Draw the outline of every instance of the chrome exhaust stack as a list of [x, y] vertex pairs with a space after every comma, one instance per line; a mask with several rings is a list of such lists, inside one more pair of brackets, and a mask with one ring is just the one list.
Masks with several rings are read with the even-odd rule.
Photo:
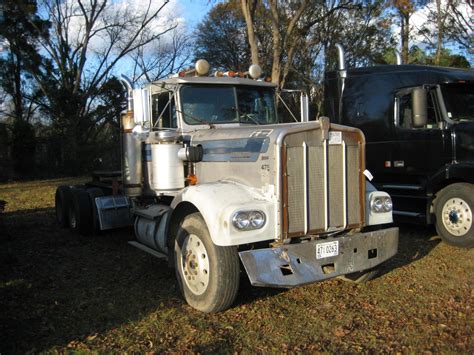
[[338, 54], [338, 70], [339, 72], [344, 74], [344, 78], [347, 73], [346, 72], [345, 54], [343, 46], [340, 43], [335, 44]]
[[126, 76], [122, 74], [120, 78], [120, 81], [125, 90], [127, 90], [127, 111], [133, 111], [133, 85], [130, 79]]
[[122, 179], [123, 193], [127, 196], [140, 196], [142, 193], [142, 142], [135, 138], [132, 131], [135, 125], [133, 106], [133, 86], [130, 80], [123, 74], [120, 79], [121, 83], [127, 91], [127, 111], [121, 113], [121, 118], [120, 122], [121, 126], [121, 145], [122, 157], [121, 161], [122, 171]]
[[342, 101], [345, 85], [345, 80], [347, 76], [347, 72], [345, 58], [345, 54], [343, 46], [340, 43], [335, 44], [338, 54], [338, 70], [337, 68], [338, 76], [338, 116], [337, 118], [339, 122], [342, 118], [342, 105], [343, 99]]

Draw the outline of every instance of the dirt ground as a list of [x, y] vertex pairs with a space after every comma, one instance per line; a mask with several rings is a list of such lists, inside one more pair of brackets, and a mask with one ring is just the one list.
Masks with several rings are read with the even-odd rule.
[[128, 245], [126, 241], [134, 239], [132, 230], [126, 229], [92, 238], [84, 238], [57, 227], [54, 218], [54, 190], [64, 179], [0, 185], [0, 199], [8, 202], [0, 219], [0, 353], [91, 351], [161, 352], [165, 351], [232, 352], [306, 351], [311, 352], [441, 352], [474, 353], [474, 250], [457, 249], [441, 242], [432, 229], [402, 225], [398, 255], [383, 265], [381, 275], [373, 281], [360, 285], [334, 280], [288, 290], [279, 290], [251, 287], [244, 274], [241, 279], [241, 289], [235, 305], [225, 312], [209, 315], [192, 310], [180, 297], [173, 272], [165, 263]]

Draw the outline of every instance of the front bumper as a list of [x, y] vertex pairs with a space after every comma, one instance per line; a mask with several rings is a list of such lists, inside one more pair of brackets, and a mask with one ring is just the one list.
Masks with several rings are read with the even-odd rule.
[[[303, 243], [283, 245], [279, 247], [244, 251], [238, 253], [253, 286], [263, 286], [289, 288], [359, 271], [363, 271], [374, 267], [394, 256], [398, 250], [398, 242], [399, 230], [395, 227], [364, 233], [357, 233], [349, 236], [335, 237]], [[316, 244], [339, 240], [339, 255], [320, 259], [316, 259]]]

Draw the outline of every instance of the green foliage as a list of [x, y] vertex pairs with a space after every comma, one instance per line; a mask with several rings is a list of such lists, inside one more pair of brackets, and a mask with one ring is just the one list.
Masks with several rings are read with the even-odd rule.
[[[443, 49], [441, 55], [440, 62], [439, 66], [449, 67], [464, 68], [470, 68], [470, 64], [468, 60], [463, 56], [458, 54], [454, 54], [448, 49]], [[435, 65], [435, 57], [436, 53], [428, 53], [417, 46], [412, 46], [409, 53], [409, 64], [431, 65]], [[395, 64], [396, 60], [395, 55], [393, 50], [387, 49], [383, 54], [383, 58], [380, 64]]]
[[[384, 0], [376, 0], [359, 2], [358, 6], [350, 7], [340, 16], [336, 18], [329, 24], [331, 32], [328, 39], [330, 44], [340, 43], [344, 47], [346, 54], [346, 64], [350, 67], [368, 66], [379, 63], [383, 53], [396, 47], [395, 38], [391, 30], [391, 25], [390, 16], [386, 11], [386, 5]], [[327, 56], [327, 64], [326, 68], [335, 68], [337, 61], [337, 53], [332, 47]]]
[[[120, 151], [119, 118], [125, 98], [125, 93], [118, 79], [112, 77], [99, 88], [92, 93], [91, 97], [87, 97], [81, 92], [73, 96], [69, 90], [59, 87], [57, 91], [50, 96], [48, 111], [51, 115], [52, 119], [51, 125], [48, 131], [46, 140], [53, 164], [61, 174], [70, 174], [75, 175], [88, 172], [95, 169], [117, 169], [120, 161]], [[84, 112], [84, 102], [90, 105], [89, 111]]]
[[34, 99], [36, 95], [36, 88], [31, 79], [33, 75], [37, 74], [42, 59], [36, 47], [37, 39], [41, 36], [47, 36], [48, 23], [40, 19], [37, 15], [36, 0], [4, 0], [2, 5], [3, 15], [0, 21], [0, 39], [4, 40], [5, 50], [0, 58], [0, 85], [12, 103], [12, 112], [4, 112], [4, 116], [13, 118], [13, 123], [11, 127], [12, 135], [12, 155], [16, 173], [23, 176], [30, 175], [34, 172], [34, 167], [36, 143], [35, 133], [31, 123], [33, 116]]
[[223, 70], [229, 70], [246, 71], [250, 63], [250, 51], [247, 44], [246, 26], [245, 21], [240, 8], [239, 2], [235, 1], [226, 1], [228, 2], [220, 3], [213, 7], [204, 20], [198, 26], [195, 35], [195, 59], [204, 58], [209, 61], [212, 67]]
[[12, 129], [12, 155], [16, 158], [14, 166], [16, 172], [20, 173], [23, 176], [27, 175], [32, 176], [34, 172], [35, 165], [35, 161], [36, 139], [34, 129], [32, 125], [24, 120], [18, 119], [14, 121]]

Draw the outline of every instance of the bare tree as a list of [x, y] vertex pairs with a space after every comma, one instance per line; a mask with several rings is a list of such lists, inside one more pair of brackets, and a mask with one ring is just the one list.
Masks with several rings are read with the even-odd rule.
[[158, 40], [162, 36], [176, 28], [177, 23], [157, 19], [169, 1], [142, 0], [133, 5], [124, 1], [90, 0], [43, 0], [40, 4], [43, 13], [51, 25], [50, 37], [43, 37], [40, 43], [47, 56], [41, 72], [34, 75], [46, 99], [42, 108], [50, 115], [57, 134], [62, 138], [60, 148], [60, 164], [65, 165], [66, 160], [73, 173], [82, 169], [79, 155], [80, 147], [92, 144], [93, 131], [97, 122], [101, 117], [93, 112], [97, 107], [95, 100], [101, 91], [101, 87], [110, 79], [114, 69], [122, 59], [139, 51], [148, 44]]
[[[344, 11], [355, 5], [353, 1], [338, 1], [334, 0], [322, 1], [314, 1], [304, 0], [296, 2], [290, 2], [275, 0], [256, 0], [252, 1], [253, 7], [249, 7], [249, 2], [245, 0], [241, 0], [245, 19], [247, 23], [247, 32], [251, 27], [256, 32], [258, 22], [254, 17], [246, 15], [245, 12], [253, 8], [253, 11], [268, 18], [269, 26], [271, 33], [271, 53], [266, 54], [271, 56], [271, 72], [272, 82], [276, 83], [280, 88], [284, 87], [288, 76], [292, 70], [295, 58], [304, 48], [308, 46], [308, 37], [312, 29], [320, 25], [330, 16], [339, 11]], [[252, 50], [252, 58], [259, 53], [257, 40], [251, 41], [249, 31], [249, 44]], [[260, 37], [262, 34], [256, 33], [256, 37]], [[257, 62], [253, 58], [252, 62]]]
[[408, 63], [409, 59], [409, 52], [410, 48], [409, 44], [412, 28], [410, 20], [411, 20], [413, 14], [421, 7], [426, 5], [429, 0], [391, 0], [391, 3], [397, 14], [400, 20], [400, 34], [402, 50], [402, 59], [404, 63]]
[[[85, 97], [90, 97], [109, 75], [117, 63], [126, 56], [142, 48], [147, 44], [158, 39], [167, 32], [175, 28], [176, 24], [168, 23], [166, 28], [158, 28], [155, 22], [159, 14], [169, 1], [165, 1], [159, 6], [154, 6], [154, 0], [148, 0], [143, 9], [134, 9], [130, 7], [124, 7], [117, 3], [109, 3], [105, 0], [74, 1], [50, 0], [45, 0], [43, 6], [47, 11], [54, 33], [41, 44], [48, 54], [55, 69], [55, 80], [74, 95], [81, 91]], [[48, 94], [47, 90], [43, 87], [45, 94]]]
[[[472, 16], [472, 6], [474, 5], [472, 1], [466, 1], [456, 0], [454, 1], [449, 1], [449, 14], [447, 19], [448, 25], [446, 26], [449, 30], [448, 37], [455, 42], [462, 48], [466, 50], [471, 54], [474, 54], [474, 24]], [[464, 7], [465, 11], [462, 11]]]
[[172, 30], [172, 37], [164, 39], [159, 38], [151, 43], [136, 50], [131, 56], [134, 64], [132, 77], [134, 81], [142, 81], [144, 80], [148, 82], [160, 79], [171, 73], [178, 72], [189, 65], [192, 55], [191, 37], [178, 28]]

